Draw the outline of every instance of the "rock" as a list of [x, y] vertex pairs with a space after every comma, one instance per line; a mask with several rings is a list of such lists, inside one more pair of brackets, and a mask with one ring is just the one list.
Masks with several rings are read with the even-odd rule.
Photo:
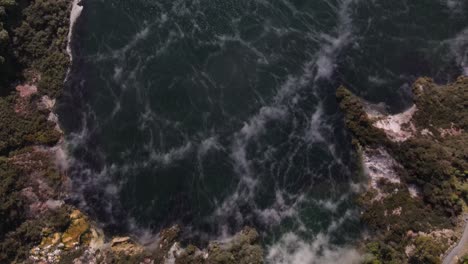
[[59, 233], [54, 233], [50, 235], [43, 238], [39, 246], [44, 248], [53, 246], [58, 245], [61, 239], [61, 234]]
[[156, 246], [155, 251], [153, 254], [155, 261], [155, 263], [163, 263], [168, 261], [166, 260], [173, 258], [173, 257], [170, 252], [175, 243], [180, 231], [180, 227], [176, 225], [175, 225], [171, 227], [160, 231], [158, 241]]
[[[414, 104], [412, 107], [401, 113], [394, 115], [386, 115], [378, 116], [376, 121], [372, 125], [383, 130], [389, 139], [395, 142], [402, 142], [407, 140], [413, 136], [416, 132], [416, 129], [414, 125], [411, 121], [412, 118], [417, 109]], [[369, 113], [367, 113], [370, 119]]]
[[171, 263], [171, 259], [173, 259], [174, 259], [172, 263], [179, 264], [189, 264], [187, 263], [193, 264], [204, 263], [205, 259], [207, 258], [207, 254], [196, 247], [197, 246], [191, 245], [187, 246], [185, 249], [181, 249], [179, 244], [175, 243], [173, 247], [170, 251], [170, 255], [169, 257], [170, 259], [166, 259], [166, 263]]
[[50, 209], [54, 210], [61, 207], [64, 203], [64, 201], [60, 200], [59, 200], [50, 199], [46, 201], [45, 205], [46, 205], [48, 209]]
[[41, 99], [37, 104], [38, 109], [41, 110], [52, 110], [55, 105], [56, 100], [55, 99], [51, 99], [49, 96], [45, 95], [46, 96], [42, 96]]
[[71, 220], [71, 224], [63, 234], [61, 240], [64, 245], [65, 249], [71, 249], [78, 245], [82, 243], [89, 243], [91, 239], [90, 226], [85, 216], [78, 210], [74, 210], [70, 215]]
[[160, 236], [159, 245], [160, 248], [170, 248], [175, 240], [178, 236], [180, 232], [180, 227], [176, 225], [166, 229], [162, 230], [159, 235]]
[[[220, 241], [214, 241], [210, 242], [206, 249], [201, 250], [192, 244], [183, 249], [180, 244], [174, 241], [180, 229], [176, 226], [169, 229], [163, 230], [160, 235], [160, 241], [158, 251], [159, 255], [164, 254], [164, 258], [156, 257], [155, 263], [195, 264], [259, 264], [263, 263], [263, 251], [258, 241], [259, 236], [256, 230], [247, 226], [241, 231], [232, 237], [228, 239]], [[166, 248], [166, 251], [161, 250]]]
[[[86, 216], [78, 210], [73, 210], [69, 215], [70, 223], [65, 231], [62, 233], [57, 232], [53, 233], [50, 229], [46, 228], [42, 231], [43, 237], [41, 243], [30, 251], [30, 259], [34, 261], [34, 263], [59, 263], [64, 258], [67, 260], [78, 258], [85, 253], [82, 252], [88, 252], [90, 256], [95, 253], [97, 248], [103, 246], [103, 233], [92, 227]], [[90, 263], [88, 260], [82, 263]], [[72, 262], [64, 262], [68, 264]]]
[[113, 238], [110, 244], [111, 244], [111, 250], [114, 252], [119, 254], [130, 255], [130, 256], [140, 254], [144, 251], [144, 248], [132, 241], [130, 237], [117, 237]]
[[255, 229], [246, 226], [242, 231], [237, 234], [230, 240], [226, 242], [215, 242], [210, 244], [208, 248], [208, 255], [206, 263], [213, 264], [221, 263], [250, 264], [258, 264], [263, 263], [263, 251], [261, 247], [258, 243], [259, 234]]

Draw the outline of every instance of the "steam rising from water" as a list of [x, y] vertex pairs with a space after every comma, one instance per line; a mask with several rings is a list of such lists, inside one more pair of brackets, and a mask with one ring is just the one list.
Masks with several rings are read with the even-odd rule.
[[468, 28], [466, 28], [458, 34], [456, 36], [453, 40], [450, 41], [453, 52], [456, 58], [457, 62], [463, 70], [463, 74], [468, 77]]
[[[160, 1], [156, 3], [139, 0], [130, 4], [123, 2], [89, 1], [78, 24], [77, 57], [72, 68], [68, 93], [62, 103], [61, 120], [66, 131], [75, 201], [94, 215], [111, 231], [117, 229], [136, 234], [145, 241], [160, 229], [176, 223], [183, 224], [185, 238], [204, 242], [208, 239], [228, 237], [245, 225], [252, 225], [260, 231], [267, 247], [267, 260], [271, 263], [357, 263], [361, 258], [351, 244], [359, 236], [358, 213], [352, 199], [361, 181], [352, 174], [352, 152], [334, 98], [335, 88], [343, 82], [365, 94], [382, 85], [389, 86], [382, 93], [381, 101], [388, 93], [402, 97], [396, 90], [411, 81], [413, 72], [399, 72], [384, 63], [380, 71], [370, 62], [384, 53], [362, 47], [377, 47], [367, 35], [386, 33], [375, 20], [386, 18], [378, 12], [388, 11], [381, 4], [355, 0], [316, 0], [309, 3], [298, 3], [291, 1], [214, 1], [209, 6], [196, 1]], [[466, 31], [453, 38], [449, 56], [465, 54], [455, 62], [466, 70]], [[401, 81], [393, 87], [388, 75]], [[367, 78], [356, 78], [362, 70]], [[370, 7], [376, 15], [364, 13]]]
[[356, 249], [349, 247], [338, 247], [333, 245], [330, 241], [328, 236], [321, 233], [309, 244], [295, 234], [291, 232], [282, 236], [280, 240], [269, 248], [267, 256], [267, 262], [280, 264], [303, 263], [313, 264], [326, 263], [346, 263], [353, 264], [362, 263], [363, 257]]
[[69, 54], [70, 58], [71, 61], [72, 59], [72, 55], [71, 44], [73, 31], [76, 21], [80, 15], [83, 9], [83, 7], [79, 5], [80, 0], [74, 0], [72, 4], [72, 8], [70, 13], [70, 17], [69, 30], [67, 43], [67, 53]]

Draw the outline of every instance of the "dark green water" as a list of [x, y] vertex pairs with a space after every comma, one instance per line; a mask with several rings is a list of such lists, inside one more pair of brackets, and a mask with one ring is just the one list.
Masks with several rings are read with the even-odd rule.
[[411, 104], [410, 85], [418, 76], [430, 76], [443, 84], [468, 71], [468, 5], [461, 0], [399, 0], [395, 1], [335, 0], [206, 0], [85, 0], [83, 13], [76, 25], [73, 41], [74, 60], [64, 97], [59, 102], [60, 121], [66, 132], [72, 177], [75, 194], [71, 199], [100, 220], [109, 232], [131, 232], [141, 237], [177, 223], [183, 226], [185, 240], [203, 244], [209, 239], [229, 236], [247, 225], [255, 226], [263, 236], [268, 262], [277, 263], [350, 263], [359, 256], [351, 247], [360, 235], [361, 228], [353, 198], [363, 180], [355, 177], [349, 136], [345, 130], [334, 97], [335, 89], [343, 83], [359, 95], [373, 102], [384, 102], [391, 111], [402, 110]]

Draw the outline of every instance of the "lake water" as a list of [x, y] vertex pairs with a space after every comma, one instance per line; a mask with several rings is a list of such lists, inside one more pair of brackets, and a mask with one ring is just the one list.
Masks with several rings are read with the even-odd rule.
[[184, 241], [202, 245], [210, 239], [226, 238], [247, 225], [257, 228], [262, 236], [268, 263], [348, 263], [358, 257], [353, 247], [363, 230], [354, 198], [366, 181], [356, 173], [349, 135], [345, 129], [334, 95], [337, 87], [343, 83], [357, 94], [374, 103], [384, 102], [392, 113], [411, 106], [410, 85], [418, 76], [429, 76], [442, 84], [468, 72], [468, 3], [462, 0], [204, 0], [83, 0], [84, 10], [76, 25], [72, 43], [74, 61], [63, 97], [59, 101], [58, 112], [66, 137], [73, 188], [72, 201], [99, 220], [109, 233], [131, 233], [143, 239], [176, 223], [182, 226]]

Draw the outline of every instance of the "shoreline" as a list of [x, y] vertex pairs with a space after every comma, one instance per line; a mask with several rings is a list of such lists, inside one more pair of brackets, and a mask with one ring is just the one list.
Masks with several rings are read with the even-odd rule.
[[69, 28], [68, 32], [67, 41], [66, 51], [69, 57], [69, 65], [64, 82], [68, 80], [73, 62], [73, 51], [71, 45], [73, 38], [73, 32], [76, 22], [79, 18], [85, 6], [81, 6], [82, 0], [72, 0], [74, 1], [70, 4], [72, 5], [70, 12], [69, 19]]
[[69, 29], [67, 41], [67, 52], [70, 58], [70, 68], [72, 65], [73, 59], [73, 55], [71, 45], [72, 40], [73, 36], [73, 30], [77, 20], [80, 16], [84, 8], [84, 6], [80, 5], [82, 0], [73, 0], [69, 18]]

